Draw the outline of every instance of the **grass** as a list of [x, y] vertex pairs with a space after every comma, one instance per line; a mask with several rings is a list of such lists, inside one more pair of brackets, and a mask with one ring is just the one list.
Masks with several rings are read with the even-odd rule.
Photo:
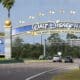
[[25, 58], [24, 62], [48, 62], [48, 60], [26, 60]]
[[80, 80], [80, 70], [73, 70], [75, 71], [68, 72], [63, 74], [63, 73], [59, 75], [55, 76], [54, 76], [52, 80]]
[[5, 58], [0, 58], [0, 60], [5, 60]]

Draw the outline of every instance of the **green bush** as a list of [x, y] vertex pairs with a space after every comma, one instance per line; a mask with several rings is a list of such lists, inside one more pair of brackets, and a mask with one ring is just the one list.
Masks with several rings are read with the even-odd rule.
[[2, 59], [4, 60], [0, 60], [0, 63], [2, 64], [6, 64], [9, 63], [7, 64], [12, 63], [20, 63], [24, 62], [23, 59], [17, 59], [19, 60], [15, 59]]

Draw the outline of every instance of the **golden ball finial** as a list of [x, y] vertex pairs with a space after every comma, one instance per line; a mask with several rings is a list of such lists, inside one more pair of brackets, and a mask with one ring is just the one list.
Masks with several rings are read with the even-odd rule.
[[11, 25], [11, 21], [9, 19], [5, 21], [5, 25], [6, 27], [10, 27]]

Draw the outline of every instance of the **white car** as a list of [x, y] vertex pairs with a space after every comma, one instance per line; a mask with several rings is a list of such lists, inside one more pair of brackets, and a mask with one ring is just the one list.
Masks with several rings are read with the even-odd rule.
[[56, 54], [53, 58], [53, 62], [62, 62], [62, 60], [61, 56], [57, 55]]

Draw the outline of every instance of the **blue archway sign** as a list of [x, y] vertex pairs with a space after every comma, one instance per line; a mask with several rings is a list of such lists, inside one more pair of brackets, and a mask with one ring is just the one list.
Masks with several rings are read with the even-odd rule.
[[4, 39], [2, 38], [0, 38], [0, 55], [4, 55]]
[[32, 29], [32, 25], [28, 25], [24, 26], [12, 29], [12, 35], [14, 35], [22, 33], [27, 31], [31, 31]]

